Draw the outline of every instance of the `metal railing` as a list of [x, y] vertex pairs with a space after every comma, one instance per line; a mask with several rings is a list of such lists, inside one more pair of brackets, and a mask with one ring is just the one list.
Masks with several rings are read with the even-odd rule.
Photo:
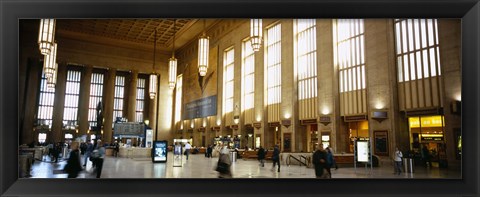
[[[300, 167], [301, 166], [303, 165], [308, 166], [308, 161], [307, 163], [308, 158], [302, 155], [300, 157], [300, 159], [299, 159], [292, 155], [289, 155], [286, 160], [287, 167], [288, 166], [289, 166], [291, 162], [291, 160], [292, 158], [299, 163]], [[301, 161], [302, 158], [306, 159], [305, 160], [305, 162]]]

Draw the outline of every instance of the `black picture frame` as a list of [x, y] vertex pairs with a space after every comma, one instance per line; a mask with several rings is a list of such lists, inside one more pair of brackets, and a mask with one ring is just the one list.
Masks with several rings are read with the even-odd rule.
[[[479, 119], [478, 94], [479, 90], [480, 34], [480, 4], [478, 0], [335, 0], [310, 0], [302, 1], [284, 0], [242, 1], [224, 0], [212, 0], [192, 1], [188, 0], [166, 1], [147, 0], [138, 2], [134, 0], [81, 1], [77, 0], [49, 1], [45, 0], [33, 1], [2, 1], [0, 3], [0, 41], [1, 45], [0, 88], [0, 195], [5, 196], [189, 196], [195, 195], [207, 196], [297, 196], [301, 195], [322, 196], [478, 196], [479, 150]], [[462, 179], [442, 179], [438, 180], [426, 179], [394, 179], [390, 180], [374, 179], [334, 179], [328, 180], [306, 179], [230, 179], [226, 180], [214, 179], [130, 179], [76, 179], [72, 180], [58, 179], [18, 179], [18, 113], [18, 66], [19, 36], [18, 19], [23, 18], [157, 18], [155, 17], [170, 18], [194, 17], [217, 18], [396, 18], [462, 18], [462, 110], [463, 146]]]

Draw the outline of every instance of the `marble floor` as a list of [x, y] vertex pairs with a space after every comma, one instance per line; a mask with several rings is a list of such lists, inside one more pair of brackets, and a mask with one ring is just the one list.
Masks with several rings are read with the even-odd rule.
[[[190, 155], [189, 159], [182, 158], [182, 167], [173, 167], [173, 155], [169, 153], [166, 163], [152, 163], [151, 158], [127, 158], [107, 156], [104, 162], [101, 178], [120, 178], [124, 179], [133, 178], [217, 178], [218, 174], [214, 169], [219, 158], [207, 158], [202, 154]], [[341, 167], [336, 170], [332, 168], [332, 178], [349, 178], [402, 179], [416, 178], [425, 179], [461, 179], [461, 174], [460, 170], [451, 170], [436, 168], [429, 169], [419, 166], [415, 166], [414, 173], [403, 173], [400, 175], [394, 175], [392, 165], [386, 164], [381, 167], [365, 168], [365, 166], [349, 167]], [[272, 169], [272, 163], [267, 161], [264, 167], [259, 166], [258, 160], [250, 160], [237, 159], [231, 167], [233, 178], [315, 178], [314, 169], [303, 166], [295, 165], [282, 165], [280, 172]], [[60, 173], [66, 163], [66, 160], [61, 160], [57, 163], [52, 163], [48, 157], [44, 157], [43, 161], [35, 161], [30, 172], [31, 178], [66, 178], [68, 174]], [[83, 170], [77, 178], [95, 178], [95, 174], [90, 161], [88, 161], [84, 171]]]

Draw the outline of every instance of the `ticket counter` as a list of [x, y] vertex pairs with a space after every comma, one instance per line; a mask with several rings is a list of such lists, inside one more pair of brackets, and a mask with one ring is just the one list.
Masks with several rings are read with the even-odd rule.
[[151, 148], [132, 147], [128, 148], [124, 147], [120, 147], [119, 150], [118, 156], [120, 157], [135, 158], [151, 157]]

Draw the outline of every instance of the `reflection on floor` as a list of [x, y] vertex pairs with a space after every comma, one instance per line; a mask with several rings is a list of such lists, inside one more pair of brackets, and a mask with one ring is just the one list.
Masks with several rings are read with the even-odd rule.
[[[217, 178], [218, 174], [214, 169], [219, 158], [207, 158], [202, 154], [190, 155], [189, 160], [183, 159], [183, 165], [180, 167], [173, 167], [173, 158], [170, 152], [166, 163], [152, 163], [151, 158], [126, 158], [106, 156], [104, 163], [101, 178], [120, 178], [124, 179], [133, 178]], [[371, 169], [364, 166], [355, 168], [351, 167], [339, 168], [338, 170], [332, 169], [332, 178], [375, 178], [386, 179], [399, 178], [446, 179], [461, 179], [461, 174], [460, 170], [456, 171], [436, 168], [428, 169], [416, 165], [414, 173], [403, 173], [400, 175], [394, 175], [392, 165], [387, 164], [383, 166]], [[233, 178], [315, 178], [314, 169], [303, 166], [293, 165], [288, 166], [284, 165], [281, 166], [281, 171], [272, 170], [272, 163], [266, 163], [264, 167], [259, 166], [257, 160], [248, 160], [238, 159], [232, 165]], [[60, 173], [67, 161], [62, 160], [57, 163], [50, 162], [49, 158], [45, 157], [44, 161], [35, 161], [32, 167], [31, 174], [31, 178], [66, 178], [68, 174]], [[77, 178], [95, 178], [94, 170], [91, 166], [91, 162], [88, 161], [84, 171]]]

